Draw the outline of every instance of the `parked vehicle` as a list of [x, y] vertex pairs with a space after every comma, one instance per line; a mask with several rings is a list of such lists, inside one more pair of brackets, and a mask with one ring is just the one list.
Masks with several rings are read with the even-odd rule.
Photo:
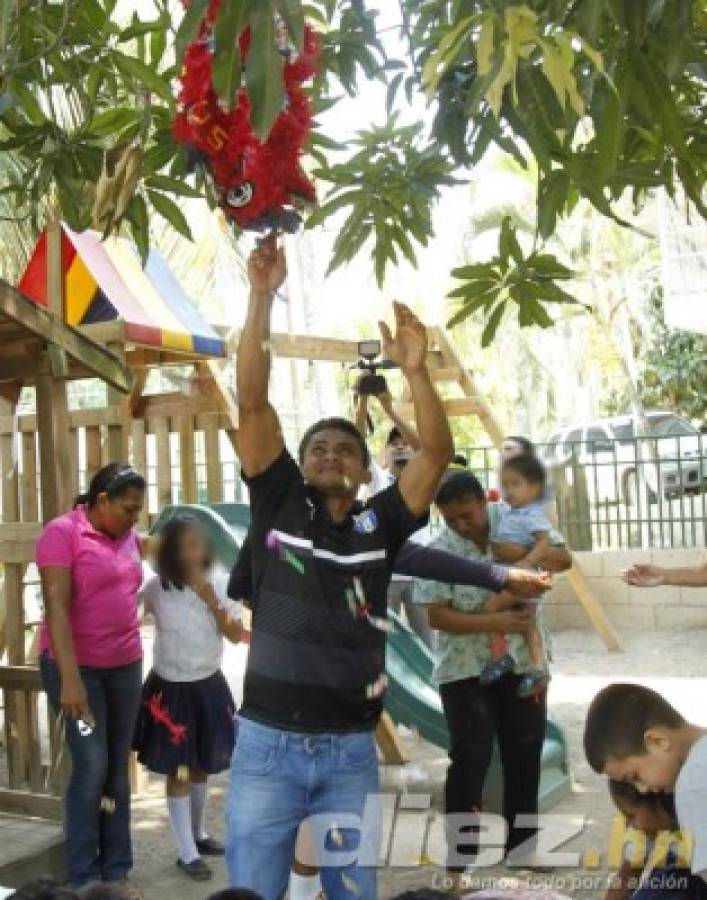
[[646, 414], [647, 434], [641, 429], [635, 416], [625, 415], [570, 425], [551, 434], [544, 445], [538, 445], [539, 453], [549, 466], [578, 465], [584, 467], [590, 496], [596, 502], [622, 502], [632, 507], [638, 504], [642, 478], [649, 502], [656, 502], [659, 497], [670, 499], [687, 494], [696, 494], [707, 490], [707, 436], [700, 433], [689, 421], [674, 413], [662, 411], [651, 411]]

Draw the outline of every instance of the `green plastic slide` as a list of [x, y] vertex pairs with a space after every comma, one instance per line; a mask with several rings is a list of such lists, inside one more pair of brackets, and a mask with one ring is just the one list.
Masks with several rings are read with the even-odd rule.
[[[443, 749], [448, 749], [449, 737], [438, 690], [433, 682], [434, 658], [432, 653], [393, 611], [388, 611], [394, 626], [388, 639], [386, 666], [388, 681], [385, 705], [393, 720], [415, 730], [426, 740]], [[222, 503], [207, 505], [178, 505], [167, 507], [153, 525], [152, 532], [157, 534], [169, 519], [178, 514], [192, 515], [199, 520], [212, 545], [216, 560], [226, 568], [232, 567], [249, 525], [249, 507], [243, 504]], [[571, 792], [566, 737], [555, 723], [548, 720], [542, 758], [540, 797], [540, 810], [547, 810]], [[495, 752], [485, 787], [485, 805], [490, 811], [499, 810], [501, 805], [501, 782], [500, 763]]]

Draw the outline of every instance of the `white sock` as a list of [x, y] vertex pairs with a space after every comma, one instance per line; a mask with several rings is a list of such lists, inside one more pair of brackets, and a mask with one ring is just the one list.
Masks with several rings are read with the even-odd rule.
[[192, 831], [195, 839], [199, 841], [207, 838], [208, 834], [205, 828], [205, 822], [207, 799], [207, 793], [208, 781], [201, 783], [191, 783], [190, 790], [191, 814]]
[[290, 900], [316, 900], [322, 889], [319, 872], [312, 876], [304, 876], [293, 871], [290, 873], [289, 890], [289, 896]]
[[167, 797], [167, 803], [170, 823], [178, 850], [179, 859], [186, 863], [192, 862], [199, 857], [192, 831], [192, 826], [190, 798], [186, 797]]

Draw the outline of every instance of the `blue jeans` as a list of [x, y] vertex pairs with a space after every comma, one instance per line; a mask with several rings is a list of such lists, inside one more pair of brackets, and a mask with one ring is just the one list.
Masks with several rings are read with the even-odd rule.
[[[128, 761], [141, 694], [142, 662], [138, 661], [126, 666], [111, 668], [80, 667], [80, 674], [87, 692], [89, 705], [96, 720], [96, 726], [90, 734], [82, 736], [74, 720], [65, 720], [65, 735], [72, 759], [72, 770], [65, 798], [65, 834], [67, 867], [72, 884], [78, 886], [97, 881], [120, 881], [126, 878], [132, 867], [132, 850], [130, 834], [130, 793]], [[56, 713], [60, 708], [60, 674], [56, 663], [45, 652], [40, 661], [42, 680], [50, 702]], [[114, 801], [116, 810], [112, 813], [101, 810], [101, 802], [104, 797]]]
[[377, 900], [376, 878], [380, 827], [377, 756], [373, 732], [310, 735], [284, 731], [241, 718], [232, 763], [227, 815], [227, 863], [231, 885], [251, 889], [269, 900], [279, 900], [285, 895], [300, 824], [307, 819], [313, 854], [300, 861], [320, 866], [322, 883], [327, 900]]

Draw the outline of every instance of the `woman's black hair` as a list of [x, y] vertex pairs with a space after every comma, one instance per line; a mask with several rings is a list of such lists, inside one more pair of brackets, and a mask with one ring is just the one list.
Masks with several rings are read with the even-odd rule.
[[654, 810], [659, 810], [668, 814], [672, 820], [677, 821], [677, 815], [675, 807], [673, 794], [662, 792], [640, 793], [633, 784], [609, 779], [609, 792], [614, 801], [623, 799], [635, 806], [649, 807]]
[[364, 464], [367, 468], [371, 462], [370, 452], [364, 438], [354, 423], [344, 418], [338, 417], [330, 417], [318, 421], [308, 428], [301, 440], [299, 447], [298, 456], [300, 464], [304, 461], [305, 454], [314, 437], [324, 430], [333, 430], [342, 432], [354, 438], [360, 452]]
[[540, 460], [534, 455], [520, 455], [522, 456], [513, 457], [503, 462], [501, 472], [511, 470], [517, 473], [529, 483], [540, 485], [544, 487], [546, 482], [546, 471], [544, 466]]
[[473, 499], [479, 501], [484, 501], [486, 496], [483, 486], [475, 475], [470, 470], [448, 470], [444, 477], [435, 499], [436, 505], [442, 507], [452, 502]]
[[536, 456], [536, 450], [532, 441], [525, 437], [514, 435], [509, 435], [504, 438], [504, 443], [507, 441], [517, 443], [521, 449], [521, 455], [526, 456]]
[[247, 888], [232, 887], [221, 890], [210, 895], [206, 900], [263, 900], [261, 895]]
[[[167, 521], [160, 534], [160, 540], [156, 563], [156, 568], [163, 588], [167, 590], [172, 587], [182, 591], [185, 584], [184, 572], [180, 557], [181, 542], [185, 533], [193, 528], [199, 530], [199, 525], [196, 517], [185, 515], [177, 515]], [[209, 568], [212, 564], [211, 549], [204, 535], [202, 535], [207, 544], [208, 551], [205, 568]]]
[[95, 506], [100, 494], [104, 493], [111, 499], [122, 495], [132, 488], [143, 491], [146, 487], [146, 480], [131, 465], [120, 463], [111, 463], [98, 470], [90, 481], [87, 491], [77, 496], [74, 502], [74, 508], [80, 505], [84, 505], [89, 509]]

